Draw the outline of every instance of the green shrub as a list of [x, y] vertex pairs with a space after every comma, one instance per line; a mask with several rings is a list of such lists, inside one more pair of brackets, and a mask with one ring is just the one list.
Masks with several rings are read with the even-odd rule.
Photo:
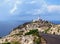
[[40, 44], [40, 38], [35, 38], [34, 40], [34, 44]]
[[[28, 32], [24, 34], [26, 35], [31, 35], [31, 33], [34, 37], [35, 35], [33, 42], [34, 40], [34, 44], [40, 44], [41, 40], [39, 34], [38, 29], [35, 29], [31, 30]], [[38, 37], [38, 38], [37, 39], [37, 37]]]
[[39, 29], [35, 29], [31, 30], [28, 32], [24, 34], [26, 35], [31, 35], [31, 34], [39, 36], [37, 35], [39, 35], [38, 30]]
[[4, 44], [12, 44], [9, 42], [4, 42], [6, 43], [1, 43]]
[[49, 27], [48, 29], [44, 31], [46, 33], [47, 35], [47, 33], [50, 29]]

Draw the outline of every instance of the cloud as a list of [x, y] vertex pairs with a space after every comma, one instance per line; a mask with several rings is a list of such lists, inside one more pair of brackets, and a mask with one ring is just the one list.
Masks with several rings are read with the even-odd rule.
[[16, 12], [15, 11], [18, 9], [18, 5], [21, 5], [22, 3], [22, 1], [18, 0], [17, 0], [13, 3], [15, 4], [11, 4], [13, 5], [12, 9], [10, 9], [10, 13], [12, 14]]
[[[8, 4], [8, 1], [10, 5], [11, 3], [12, 7], [9, 11], [11, 15], [12, 14], [16, 12], [17, 11], [24, 11], [26, 15], [27, 14], [30, 14], [35, 15], [42, 14], [46, 12], [50, 13], [55, 12], [59, 12], [60, 14], [59, 10], [60, 12], [60, 5], [48, 5], [45, 0], [33, 0], [29, 1], [23, 0], [12, 0], [14, 1], [10, 0], [5, 0]], [[19, 4], [20, 7], [18, 7]], [[22, 7], [22, 8], [21, 9], [21, 7]], [[19, 12], [19, 14], [20, 14], [20, 13]]]
[[[43, 0], [34, 0], [28, 1], [24, 0], [26, 1], [22, 0], [5, 0], [6, 3], [12, 7], [9, 9], [9, 13], [12, 14], [18, 11], [24, 11], [28, 14], [33, 14], [34, 15], [43, 13], [45, 11], [47, 3]], [[22, 9], [21, 7], [22, 5]], [[19, 9], [19, 7], [20, 7], [20, 8]]]
[[41, 10], [39, 9], [35, 9], [32, 11], [26, 11], [26, 14], [30, 14], [34, 15], [42, 13], [41, 12]]
[[43, 14], [45, 12], [43, 8], [42, 10], [40, 9], [35, 9], [32, 11], [33, 10], [29, 11], [26, 11], [26, 14], [36, 15]]
[[29, 3], [33, 4], [37, 2], [36, 1], [32, 1]]
[[34, 9], [33, 11], [29, 11], [25, 12], [28, 14], [32, 13], [30, 14], [36, 15], [41, 14], [52, 13], [59, 13], [60, 15], [60, 5], [47, 5], [45, 2], [45, 5], [44, 3], [40, 9]]
[[33, 14], [33, 15], [37, 15], [42, 13], [42, 10], [38, 9], [36, 9]]
[[5, 3], [10, 2], [10, 0], [6, 0], [3, 2], [7, 2]]
[[35, 7], [37, 5], [39, 6], [34, 9], [29, 11], [26, 11], [26, 14], [38, 15], [41, 14], [45, 13], [45, 12], [47, 9], [47, 4], [44, 0], [42, 1], [35, 1], [37, 0], [29, 2], [32, 3], [30, 4], [36, 3]]
[[35, 4], [35, 3], [39, 5], [40, 8], [39, 9], [37, 8], [30, 11], [26, 11], [27, 14], [31, 14], [36, 15], [41, 14], [45, 13], [43, 14], [50, 13], [60, 13], [60, 5], [51, 5], [53, 4], [49, 5], [43, 0], [41, 1], [42, 0], [38, 1], [34, 0], [36, 1], [31, 1], [30, 4]]
[[12, 14], [17, 10], [17, 6], [15, 4], [14, 6], [10, 11], [11, 15]]
[[35, 4], [37, 2], [35, 1], [29, 1], [31, 2], [26, 2], [26, 4]]
[[60, 5], [49, 5], [48, 7], [47, 5], [48, 12], [60, 12]]
[[22, 4], [23, 2], [20, 0], [18, 0], [14, 3], [18, 4]]

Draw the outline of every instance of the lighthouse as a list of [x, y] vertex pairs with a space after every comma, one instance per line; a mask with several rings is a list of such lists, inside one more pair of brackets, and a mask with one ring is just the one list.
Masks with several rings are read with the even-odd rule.
[[38, 15], [37, 19], [33, 19], [33, 22], [40, 20], [40, 17]]

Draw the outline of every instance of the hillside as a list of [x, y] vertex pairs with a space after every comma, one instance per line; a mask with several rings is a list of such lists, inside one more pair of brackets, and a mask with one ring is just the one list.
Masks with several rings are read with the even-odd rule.
[[20, 25], [12, 30], [10, 34], [9, 32], [9, 35], [6, 36], [1, 38], [0, 41], [1, 44], [46, 44], [46, 40], [38, 33], [42, 33], [56, 35], [60, 35], [60, 25], [56, 25], [44, 20], [38, 19], [39, 20], [34, 20], [30, 22], [27, 22], [21, 25]]

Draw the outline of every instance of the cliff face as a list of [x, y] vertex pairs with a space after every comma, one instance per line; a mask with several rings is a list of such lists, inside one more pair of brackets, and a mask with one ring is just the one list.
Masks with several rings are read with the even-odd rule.
[[39, 43], [44, 44], [46, 44], [46, 40], [41, 36], [39, 35], [40, 31], [41, 33], [45, 33], [48, 34], [46, 33], [51, 34], [60, 35], [60, 25], [56, 25], [51, 23], [47, 21], [44, 21], [40, 19], [38, 20], [34, 20], [30, 22], [25, 23], [13, 29], [11, 33], [10, 34], [6, 36], [1, 38], [0, 41], [1, 44], [4, 43], [2, 44], [6, 43], [7, 44], [7, 43], [12, 44], [16, 44], [14, 43], [19, 44], [41, 44]]

